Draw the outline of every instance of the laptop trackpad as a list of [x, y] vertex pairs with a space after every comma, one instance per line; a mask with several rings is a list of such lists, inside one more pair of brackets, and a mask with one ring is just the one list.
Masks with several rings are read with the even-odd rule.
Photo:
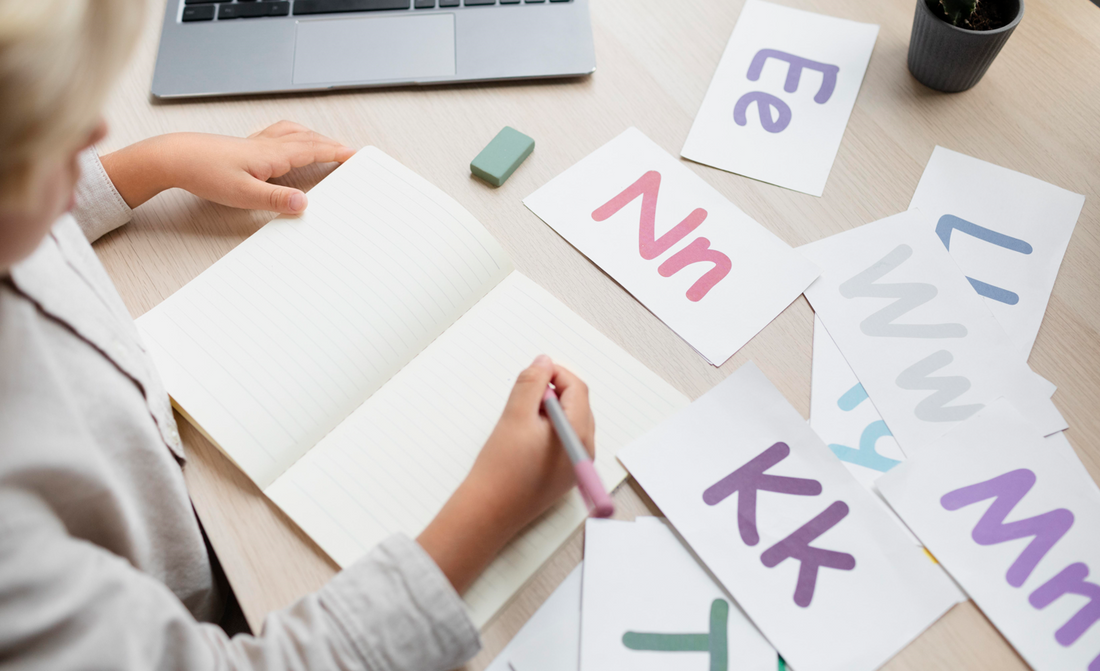
[[455, 75], [455, 45], [454, 14], [437, 14], [310, 20], [298, 22], [293, 78], [293, 84], [333, 84], [387, 80], [414, 80]]

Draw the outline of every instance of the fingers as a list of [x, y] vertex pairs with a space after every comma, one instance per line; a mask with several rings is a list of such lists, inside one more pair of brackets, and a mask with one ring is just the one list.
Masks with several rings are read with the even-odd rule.
[[588, 386], [580, 378], [562, 366], [556, 366], [552, 380], [556, 391], [565, 409], [570, 405], [575, 405], [587, 408], [589, 404]]
[[275, 140], [268, 147], [269, 153], [265, 163], [269, 171], [269, 177], [280, 177], [295, 168], [299, 168], [317, 163], [343, 162], [349, 159], [356, 152], [332, 139], [308, 131], [304, 133], [294, 133]]
[[555, 368], [549, 357], [545, 355], [539, 355], [529, 367], [521, 372], [517, 379], [506, 405], [505, 413], [533, 416], [537, 417], [543, 396], [555, 372]]
[[299, 124], [286, 120], [281, 120], [249, 136], [251, 138], [257, 138], [261, 137], [272, 138], [276, 138], [299, 132], [310, 132], [308, 128]]
[[276, 140], [275, 147], [281, 158], [285, 159], [291, 167], [303, 167], [314, 163], [335, 162], [342, 163], [354, 155], [355, 151], [334, 139], [324, 136], [301, 125], [287, 121], [281, 121], [251, 136], [252, 139]]
[[283, 149], [292, 167], [301, 167], [315, 163], [339, 162], [341, 163], [349, 159], [355, 152], [351, 149], [335, 141], [321, 136], [314, 138], [287, 143]]
[[300, 190], [268, 183], [248, 176], [244, 176], [234, 191], [227, 205], [244, 209], [266, 210], [283, 214], [296, 214], [301, 212], [305, 209], [308, 202], [306, 195]]

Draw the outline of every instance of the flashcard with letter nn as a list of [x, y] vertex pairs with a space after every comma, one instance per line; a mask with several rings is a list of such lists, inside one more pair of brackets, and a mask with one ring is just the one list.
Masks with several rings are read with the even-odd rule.
[[816, 268], [780, 239], [748, 216], [688, 168], [632, 127], [524, 199], [527, 207], [600, 267], [714, 365], [721, 365], [798, 297], [819, 273]]

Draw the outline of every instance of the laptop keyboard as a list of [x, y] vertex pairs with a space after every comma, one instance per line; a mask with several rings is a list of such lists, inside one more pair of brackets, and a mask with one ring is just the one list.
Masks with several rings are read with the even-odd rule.
[[188, 22], [269, 17], [279, 17], [337, 13], [406, 10], [502, 5], [538, 4], [568, 2], [572, 0], [293, 0], [185, 0], [182, 21]]

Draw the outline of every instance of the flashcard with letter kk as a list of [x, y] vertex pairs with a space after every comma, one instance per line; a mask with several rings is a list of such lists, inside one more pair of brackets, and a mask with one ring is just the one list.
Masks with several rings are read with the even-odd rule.
[[527, 197], [524, 205], [599, 266], [715, 366], [722, 364], [782, 311], [819, 275], [817, 269], [788, 245], [748, 216], [694, 173], [636, 129], [632, 127]]
[[878, 33], [878, 26], [807, 12], [757, 0], [747, 0], [681, 153], [687, 159], [816, 196], [821, 197], [862, 82]]
[[886, 662], [956, 603], [957, 591], [948, 578], [898, 526], [872, 494], [859, 484], [755, 365], [750, 362], [677, 414], [620, 452], [620, 459], [695, 552], [777, 650], [798, 671], [872, 671]]

